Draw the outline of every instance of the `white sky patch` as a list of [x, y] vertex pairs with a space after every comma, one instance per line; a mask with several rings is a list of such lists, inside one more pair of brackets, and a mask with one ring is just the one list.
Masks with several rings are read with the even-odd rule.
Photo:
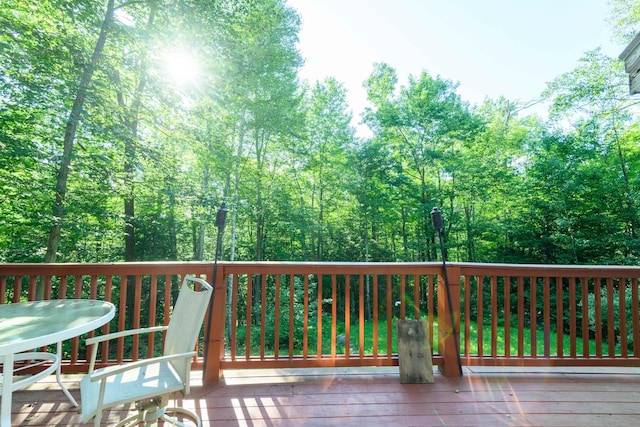
[[[397, 70], [399, 83], [405, 85], [409, 74], [417, 76], [423, 71], [460, 83], [458, 92], [464, 100], [473, 105], [480, 105], [486, 97], [497, 99], [502, 95], [511, 100], [528, 103], [539, 98], [547, 83], [574, 68], [585, 52], [601, 47], [606, 55], [617, 57], [625, 47], [611, 41], [610, 29], [606, 26], [607, 0], [541, 0], [533, 1], [491, 0], [480, 2], [473, 0], [442, 1], [436, 0], [287, 0], [287, 4], [298, 11], [302, 19], [299, 48], [306, 62], [300, 76], [312, 83], [331, 75], [347, 87], [349, 101], [356, 123], [367, 104], [363, 83], [372, 71], [373, 62], [385, 62]], [[523, 115], [539, 111], [526, 110]], [[536, 104], [539, 110], [544, 105]]]
[[127, 12], [122, 8], [119, 8], [114, 11], [115, 19], [126, 26], [132, 27], [135, 25], [135, 21], [133, 17]]

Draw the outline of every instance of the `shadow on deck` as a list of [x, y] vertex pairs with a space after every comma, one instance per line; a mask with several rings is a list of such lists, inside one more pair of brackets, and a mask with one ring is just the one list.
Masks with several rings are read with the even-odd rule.
[[[446, 377], [436, 374], [434, 384], [400, 384], [398, 367], [379, 368], [274, 369], [225, 371], [225, 377], [218, 383], [203, 388], [200, 372], [193, 372], [192, 391], [188, 397], [178, 403], [199, 413], [205, 426], [457, 426], [640, 426], [640, 368], [495, 368], [465, 367], [463, 378]], [[14, 394], [12, 425], [29, 426], [79, 426], [80, 414], [66, 399], [52, 377]], [[103, 420], [107, 426], [125, 418], [128, 408], [110, 411]], [[79, 400], [78, 382], [82, 375], [67, 375], [65, 381], [73, 395]]]

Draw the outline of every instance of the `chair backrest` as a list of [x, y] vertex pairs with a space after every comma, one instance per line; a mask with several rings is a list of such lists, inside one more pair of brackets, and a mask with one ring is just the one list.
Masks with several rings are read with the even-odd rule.
[[[195, 347], [213, 291], [212, 286], [202, 279], [194, 277], [185, 277], [182, 284], [177, 300], [173, 308], [164, 343], [164, 355], [171, 355], [193, 351]], [[187, 359], [181, 359], [172, 363], [178, 374], [182, 377], [184, 373], [189, 371], [186, 367], [191, 361]], [[190, 289], [189, 283], [195, 285], [196, 283], [200, 285], [200, 290]], [[184, 382], [188, 379], [182, 378]]]

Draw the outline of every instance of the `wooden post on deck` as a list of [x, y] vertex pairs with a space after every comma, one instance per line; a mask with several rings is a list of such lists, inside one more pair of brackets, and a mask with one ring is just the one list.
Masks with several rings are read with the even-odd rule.
[[223, 266], [218, 265], [217, 272], [215, 279], [215, 288], [213, 294], [213, 299], [211, 330], [207, 331], [205, 327], [205, 340], [209, 341], [204, 347], [208, 351], [204, 355], [206, 362], [206, 369], [203, 376], [203, 384], [218, 382], [222, 376], [221, 361], [224, 356], [225, 311], [226, 304], [226, 284], [224, 270]]
[[[440, 367], [441, 373], [445, 376], [449, 376], [456, 377], [461, 375], [458, 363], [458, 352], [456, 349], [456, 340], [454, 336], [454, 326], [460, 340], [460, 268], [455, 266], [448, 265], [447, 267], [452, 308], [448, 305], [447, 291], [443, 276], [439, 276], [438, 283], [438, 295], [437, 299], [438, 311], [438, 351], [443, 359], [443, 363]], [[454, 325], [451, 322], [452, 317], [449, 310], [453, 310]]]
[[428, 321], [419, 319], [400, 319], [396, 321], [400, 380], [401, 384], [414, 383], [434, 383], [432, 363], [432, 354], [428, 333]]

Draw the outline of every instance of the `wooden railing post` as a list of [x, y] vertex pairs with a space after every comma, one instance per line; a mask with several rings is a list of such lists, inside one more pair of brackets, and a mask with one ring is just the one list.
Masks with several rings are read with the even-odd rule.
[[215, 287], [213, 295], [212, 316], [211, 327], [206, 336], [207, 344], [203, 347], [206, 349], [205, 360], [205, 369], [203, 379], [204, 384], [216, 382], [222, 377], [221, 361], [224, 356], [225, 309], [226, 305], [226, 285], [224, 269], [223, 265], [218, 265], [216, 276], [214, 279]]
[[[451, 307], [449, 305], [449, 300], [443, 274], [438, 277], [438, 351], [443, 359], [443, 363], [440, 368], [441, 373], [445, 376], [459, 376], [461, 375], [458, 363], [459, 351], [459, 346], [456, 350], [456, 345], [459, 345], [460, 333], [460, 268], [456, 266], [447, 266], [447, 273], [449, 284]], [[451, 312], [453, 312], [453, 317], [455, 324], [452, 324], [452, 319]], [[455, 330], [457, 337], [453, 334]]]

